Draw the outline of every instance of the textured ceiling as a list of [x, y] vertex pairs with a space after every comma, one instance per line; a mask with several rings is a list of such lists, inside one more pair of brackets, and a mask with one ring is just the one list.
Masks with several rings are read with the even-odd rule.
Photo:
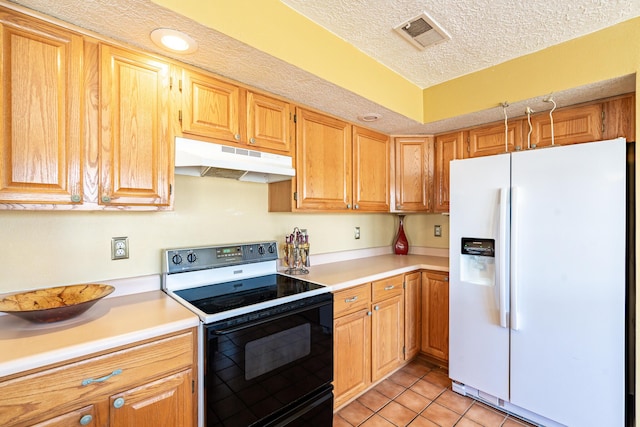
[[[574, 0], [569, 1], [523, 0], [329, 0], [319, 1], [285, 0], [287, 4], [422, 88], [485, 68], [640, 15], [640, 1]], [[355, 122], [362, 113], [376, 112], [382, 115], [381, 120], [365, 125], [389, 134], [436, 133], [502, 119], [503, 111], [498, 108], [427, 124], [419, 123], [294, 66], [146, 0], [68, 0], [53, 2], [49, 0], [17, 0], [12, 2], [120, 41], [167, 56], [173, 56], [156, 47], [150, 40], [149, 33], [157, 27], [181, 28], [199, 41], [199, 50], [193, 55], [172, 57], [229, 78]], [[420, 52], [391, 31], [393, 27], [417, 15], [425, 10], [452, 36], [450, 40]], [[610, 96], [635, 90], [635, 77], [629, 76], [553, 94], [559, 106]], [[539, 99], [526, 100], [509, 106], [509, 116], [522, 115], [526, 105], [538, 111], [547, 110], [550, 106], [542, 104], [543, 93]]]
[[[280, 0], [285, 4], [338, 36], [419, 86], [424, 88], [513, 59], [580, 36], [585, 35], [640, 15], [640, 0], [434, 0], [321, 0]], [[420, 51], [393, 32], [393, 28], [416, 16], [425, 11], [450, 35], [451, 39]]]

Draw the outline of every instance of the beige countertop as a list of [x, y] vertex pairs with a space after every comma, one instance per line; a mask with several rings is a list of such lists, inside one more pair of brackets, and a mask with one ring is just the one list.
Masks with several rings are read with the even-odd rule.
[[[9, 315], [0, 316], [0, 378], [26, 371], [103, 351], [199, 325], [198, 317], [159, 289], [105, 298], [97, 303], [86, 312], [75, 318], [49, 324], [37, 324]], [[333, 291], [395, 275], [422, 269], [448, 272], [448, 258], [439, 256], [385, 254], [321, 264], [310, 267], [310, 274], [297, 277], [329, 287]]]
[[197, 316], [161, 291], [148, 292], [103, 299], [78, 317], [64, 321], [47, 324], [36, 324], [10, 315], [0, 316], [0, 378], [17, 373], [101, 351], [189, 328], [200, 324]]
[[332, 291], [336, 291], [360, 284], [381, 279], [395, 275], [422, 269], [440, 271], [449, 271], [449, 261], [448, 257], [421, 255], [400, 255], [388, 254], [337, 262], [332, 262], [309, 267], [309, 274], [295, 277], [330, 287]]

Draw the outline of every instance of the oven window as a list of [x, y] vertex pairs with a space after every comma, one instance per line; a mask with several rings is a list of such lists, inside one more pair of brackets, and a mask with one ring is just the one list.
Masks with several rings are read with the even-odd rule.
[[274, 370], [309, 355], [311, 350], [311, 328], [309, 322], [301, 325], [246, 343], [245, 350], [245, 379], [249, 380]]

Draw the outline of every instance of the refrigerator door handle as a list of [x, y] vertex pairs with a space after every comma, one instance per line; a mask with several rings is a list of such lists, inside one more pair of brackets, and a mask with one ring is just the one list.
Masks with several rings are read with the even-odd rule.
[[520, 326], [518, 311], [518, 279], [517, 250], [519, 246], [518, 217], [518, 212], [519, 190], [516, 186], [511, 189], [511, 274], [511, 329], [515, 331], [519, 330]]
[[507, 246], [508, 224], [509, 202], [508, 198], [509, 194], [509, 188], [500, 188], [499, 214], [498, 247], [497, 285], [498, 289], [499, 321], [501, 327], [508, 328], [508, 319], [509, 315], [507, 303], [508, 298], [507, 283], [507, 263], [508, 255], [506, 252]]

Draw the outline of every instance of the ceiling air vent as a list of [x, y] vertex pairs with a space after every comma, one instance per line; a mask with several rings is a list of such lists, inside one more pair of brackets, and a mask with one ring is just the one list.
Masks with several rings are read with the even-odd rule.
[[394, 28], [395, 31], [419, 50], [423, 50], [427, 47], [450, 39], [449, 34], [443, 29], [424, 11], [422, 14], [403, 23]]

